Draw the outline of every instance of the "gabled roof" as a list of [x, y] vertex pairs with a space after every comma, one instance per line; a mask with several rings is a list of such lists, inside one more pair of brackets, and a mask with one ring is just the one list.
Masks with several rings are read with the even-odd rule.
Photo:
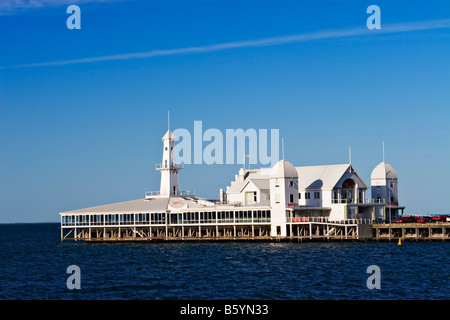
[[[360, 187], [367, 188], [367, 186], [350, 164], [341, 164], [339, 165], [307, 166], [301, 167], [295, 167], [298, 177], [299, 190], [314, 189], [331, 190], [336, 186], [347, 171], [351, 170], [358, 178], [362, 184]], [[238, 179], [232, 183], [233, 184], [227, 188], [227, 193], [240, 193], [247, 185], [251, 181], [260, 189], [269, 189], [269, 179], [273, 177], [272, 173], [275, 166], [271, 169], [264, 168], [262, 169], [252, 169], [250, 172], [242, 182]], [[275, 171], [278, 172], [278, 167]], [[290, 174], [289, 175], [294, 176], [294, 174]]]
[[247, 179], [249, 180], [245, 180], [242, 187], [241, 186], [240, 192], [242, 192], [249, 183], [253, 183], [258, 189], [262, 190], [266, 190], [270, 189], [270, 183], [268, 179]]
[[250, 181], [253, 181], [259, 189], [269, 189], [269, 184], [268, 186], [269, 180], [270, 168], [263, 168], [261, 169], [256, 169], [246, 170], [247, 173], [245, 174], [246, 178], [241, 182], [238, 177], [235, 181], [234, 180], [231, 184], [227, 189], [227, 193], [240, 193]]
[[333, 189], [334, 187], [349, 168], [351, 164], [344, 164], [340, 165], [334, 165], [314, 166], [296, 167], [298, 173], [299, 179], [299, 190], [310, 189]]

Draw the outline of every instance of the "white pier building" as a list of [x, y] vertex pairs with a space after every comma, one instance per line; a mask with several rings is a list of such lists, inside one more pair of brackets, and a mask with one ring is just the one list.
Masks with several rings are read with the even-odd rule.
[[372, 200], [367, 198], [368, 187], [355, 170], [351, 164], [298, 167], [283, 159], [276, 163], [272, 168], [250, 169], [241, 168], [226, 190], [220, 189], [218, 200], [208, 200], [180, 190], [179, 172], [183, 167], [176, 163], [174, 148], [175, 137], [169, 129], [163, 138], [163, 162], [155, 167], [161, 172], [161, 182], [159, 191], [145, 193], [145, 197], [141, 199], [64, 212], [60, 212], [61, 222], [61, 240], [114, 241], [211, 240], [334, 239], [363, 239], [372, 237], [372, 222], [386, 221], [388, 211], [390, 220], [405, 208], [398, 205], [397, 175], [391, 166], [383, 162], [374, 169], [371, 176]]

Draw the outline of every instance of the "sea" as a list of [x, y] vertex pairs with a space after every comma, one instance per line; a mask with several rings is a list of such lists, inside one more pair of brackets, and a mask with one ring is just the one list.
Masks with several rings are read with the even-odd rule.
[[[61, 242], [59, 223], [38, 223], [34, 224], [0, 224], [0, 299], [39, 300], [255, 300], [448, 300], [450, 296], [450, 242], [404, 242], [400, 245], [395, 242], [219, 242], [107, 243]], [[69, 288], [77, 271], [79, 288]], [[78, 267], [76, 273], [70, 266]]]

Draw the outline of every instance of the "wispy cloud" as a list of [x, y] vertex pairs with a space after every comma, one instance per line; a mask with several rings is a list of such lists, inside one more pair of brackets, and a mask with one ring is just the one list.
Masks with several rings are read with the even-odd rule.
[[420, 31], [447, 28], [450, 28], [450, 18], [443, 20], [436, 20], [417, 22], [382, 25], [381, 30], [368, 30], [365, 26], [357, 28], [315, 32], [286, 36], [275, 37], [253, 40], [229, 42], [202, 46], [196, 46], [163, 50], [155, 50], [143, 52], [119, 54], [96, 57], [92, 57], [76, 59], [56, 61], [42, 62], [0, 67], [0, 69], [57, 66], [98, 62], [149, 58], [165, 56], [204, 53], [242, 48], [261, 47], [273, 46], [319, 40], [359, 36], [366, 36]]
[[79, 0], [75, 1], [71, 0], [0, 0], [0, 15], [9, 15], [24, 12], [31, 9], [49, 8], [50, 7], [67, 6], [73, 4], [98, 3], [110, 2], [125, 1], [123, 0]]

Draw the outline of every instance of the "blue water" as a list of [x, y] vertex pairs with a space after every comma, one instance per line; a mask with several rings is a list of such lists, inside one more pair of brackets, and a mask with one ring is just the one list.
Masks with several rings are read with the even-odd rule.
[[[215, 243], [60, 243], [59, 224], [19, 224], [15, 225], [0, 225], [0, 299], [289, 299], [450, 299], [450, 270], [449, 265], [450, 243], [436, 242], [405, 242], [399, 247], [396, 242], [342, 242], [300, 243], [237, 242]], [[81, 273], [81, 289], [69, 290], [65, 283], [69, 276], [66, 272], [68, 265], [79, 265]], [[369, 290], [365, 284], [369, 275], [366, 271], [369, 265], [378, 265], [381, 271], [381, 289]]]

